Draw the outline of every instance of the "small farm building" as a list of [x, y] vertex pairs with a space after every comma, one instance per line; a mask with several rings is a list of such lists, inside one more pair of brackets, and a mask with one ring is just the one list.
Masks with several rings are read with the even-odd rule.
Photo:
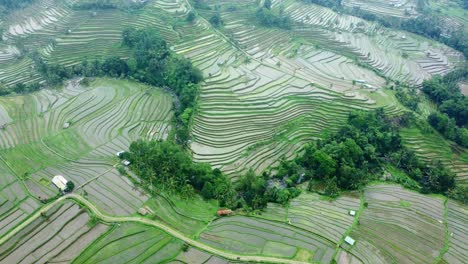
[[61, 175], [57, 175], [53, 177], [52, 182], [54, 185], [62, 191], [64, 191], [67, 187], [66, 185], [68, 181]]
[[349, 213], [349, 215], [354, 216], [356, 215], [356, 211], [352, 210], [350, 210]]
[[228, 209], [221, 209], [217, 211], [217, 215], [220, 216], [226, 216], [232, 214], [232, 210]]
[[130, 161], [126, 160], [123, 160], [122, 163], [125, 167], [126, 166], [130, 165]]
[[355, 240], [349, 236], [346, 236], [345, 241], [347, 243], [351, 245], [351, 246], [355, 244]]
[[124, 153], [124, 151], [120, 151], [116, 153], [116, 156], [119, 157]]
[[148, 210], [145, 208], [143, 207], [138, 209], [138, 213], [143, 216], [147, 215], [148, 214], [149, 214]]

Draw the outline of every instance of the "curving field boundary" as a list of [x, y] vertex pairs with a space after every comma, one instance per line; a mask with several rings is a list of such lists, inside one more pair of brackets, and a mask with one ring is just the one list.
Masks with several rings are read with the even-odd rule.
[[0, 239], [0, 245], [1, 245], [30, 224], [53, 207], [58, 204], [68, 199], [75, 201], [85, 207], [98, 218], [102, 221], [111, 223], [128, 222], [135, 222], [155, 227], [162, 230], [172, 236], [183, 241], [188, 244], [203, 251], [232, 260], [238, 260], [254, 262], [271, 263], [278, 263], [301, 264], [306, 262], [297, 261], [288, 259], [280, 258], [244, 255], [240, 256], [236, 254], [229, 253], [212, 247], [187, 237], [183, 234], [176, 230], [163, 224], [163, 223], [137, 216], [119, 217], [110, 216], [103, 213], [93, 204], [80, 195], [74, 194], [68, 194], [43, 207]]

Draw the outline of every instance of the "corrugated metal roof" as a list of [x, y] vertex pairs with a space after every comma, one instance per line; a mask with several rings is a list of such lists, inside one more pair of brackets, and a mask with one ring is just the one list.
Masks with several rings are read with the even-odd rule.
[[52, 180], [53, 184], [57, 186], [57, 188], [58, 188], [63, 191], [64, 190], [66, 189], [66, 185], [68, 181], [61, 175], [55, 175]]
[[346, 242], [351, 245], [354, 245], [355, 244], [355, 240], [348, 236], [346, 236], [345, 241]]

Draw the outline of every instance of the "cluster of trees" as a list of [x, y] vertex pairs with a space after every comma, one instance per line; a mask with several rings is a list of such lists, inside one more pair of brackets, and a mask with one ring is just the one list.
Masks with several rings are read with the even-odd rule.
[[132, 8], [136, 8], [141, 6], [142, 2], [138, 1], [126, 0], [84, 0], [73, 4], [73, 8], [79, 10], [86, 10], [107, 9], [111, 9]]
[[217, 28], [221, 27], [224, 23], [219, 13], [217, 13], [213, 15], [209, 20], [210, 24], [211, 24], [215, 27]]
[[31, 82], [33, 83], [18, 83], [11, 87], [0, 87], [0, 96], [8, 95], [9, 94], [13, 92], [17, 94], [23, 94], [32, 92], [37, 91], [42, 87], [40, 83], [36, 82]]
[[178, 124], [176, 132], [179, 143], [186, 144], [189, 139], [189, 130], [188, 128], [191, 117], [196, 108], [199, 92], [199, 83], [203, 78], [201, 71], [194, 67], [189, 60], [179, 56], [170, 50], [167, 44], [157, 31], [151, 28], [146, 28], [138, 30], [131, 28], [123, 30], [123, 44], [131, 48], [133, 56], [126, 62], [131, 75], [135, 79], [154, 85], [169, 87], [178, 97], [180, 104], [176, 106], [175, 112], [178, 120]]
[[197, 193], [206, 199], [215, 199], [219, 201], [220, 206], [234, 209], [239, 207], [254, 209], [264, 208], [268, 202], [277, 202], [285, 204], [292, 198], [297, 196], [300, 192], [291, 182], [288, 186], [282, 186], [282, 184], [273, 184], [269, 174], [264, 173], [263, 176], [258, 176], [251, 170], [244, 175], [240, 177], [237, 183], [233, 184], [229, 178], [218, 169], [213, 169], [207, 164], [193, 162], [190, 155], [180, 146], [170, 141], [145, 141], [139, 140], [131, 144], [129, 151], [123, 154], [122, 158], [128, 159], [131, 163], [131, 168], [139, 177], [142, 181], [144, 187], [150, 191], [164, 189], [162, 190], [177, 192], [181, 195], [187, 197], [191, 196]]
[[67, 181], [65, 190], [64, 191], [65, 193], [69, 193], [73, 191], [75, 187], [75, 184], [71, 181]]
[[[266, 172], [258, 176], [251, 169], [234, 183], [218, 169], [213, 169], [207, 164], [193, 162], [190, 155], [180, 146], [170, 141], [137, 141], [132, 143], [128, 152], [124, 153], [122, 157], [131, 161], [131, 168], [140, 178], [149, 191], [164, 189], [168, 191], [175, 191], [185, 196], [189, 196], [198, 193], [204, 198], [218, 200], [220, 205], [234, 209], [239, 208], [262, 209], [270, 202], [286, 204], [293, 198], [298, 196], [301, 192], [297, 185], [309, 181], [311, 187], [318, 182], [324, 185], [324, 191], [327, 195], [336, 196], [343, 190], [355, 190], [372, 180], [378, 179], [382, 172], [384, 166], [391, 165], [406, 173], [412, 179], [407, 187], [415, 188], [426, 193], [457, 193], [456, 198], [466, 199], [466, 195], [455, 188], [454, 174], [439, 161], [427, 164], [418, 159], [415, 153], [403, 146], [398, 129], [406, 117], [392, 119], [385, 115], [382, 109], [372, 112], [357, 111], [350, 114], [347, 124], [337, 132], [318, 142], [308, 144], [297, 158], [290, 161], [282, 160], [273, 174]], [[419, 183], [416, 187], [413, 182]]]
[[422, 91], [433, 101], [438, 105], [441, 112], [448, 115], [449, 117], [454, 118], [458, 126], [466, 126], [468, 123], [468, 98], [461, 93], [458, 83], [461, 80], [468, 78], [468, 67], [464, 67], [448, 74], [442, 77], [441, 76], [437, 76], [423, 82], [423, 86]]
[[415, 88], [404, 89], [402, 88], [397, 88], [397, 91], [395, 95], [398, 100], [405, 106], [414, 111], [418, 111], [418, 105], [421, 101], [420, 95], [419, 97]]
[[212, 8], [204, 1], [206, 0], [193, 0], [193, 5], [195, 9], [211, 10]]
[[457, 126], [454, 119], [450, 117], [446, 114], [438, 112], [433, 112], [428, 117], [428, 123], [435, 129], [439, 132], [446, 138], [455, 142], [459, 145], [464, 147], [468, 147], [468, 129], [464, 128], [461, 128]]
[[468, 147], [468, 129], [466, 128], [468, 124], [468, 98], [461, 93], [458, 84], [459, 81], [468, 77], [468, 67], [464, 67], [448, 74], [443, 77], [437, 76], [423, 82], [423, 87], [422, 91], [433, 101], [438, 105], [439, 112], [432, 113], [428, 118], [428, 122], [437, 130], [447, 138], [454, 141], [461, 146]]
[[342, 7], [342, 0], [301, 0], [306, 3], [311, 3], [323, 6], [334, 9], [335, 10], [340, 10]]
[[[123, 78], [127, 77], [156, 86], [167, 87], [177, 96], [175, 111], [178, 121], [176, 133], [179, 143], [186, 144], [189, 139], [189, 126], [192, 114], [196, 109], [199, 92], [199, 83], [203, 78], [201, 71], [195, 68], [188, 59], [179, 56], [170, 50], [167, 44], [157, 31], [151, 28], [138, 29], [128, 28], [123, 31], [123, 44], [131, 49], [131, 56], [127, 59], [112, 57], [102, 60], [97, 59], [89, 61], [85, 59], [81, 63], [68, 68], [58, 64], [48, 64], [36, 52], [31, 55], [37, 70], [46, 80], [48, 85], [59, 85], [65, 80], [76, 76], [97, 77], [102, 76], [119, 77]], [[37, 83], [27, 84], [18, 84], [10, 89], [0, 89], [0, 94], [7, 94], [11, 92], [24, 93], [38, 90], [41, 86]]]
[[382, 172], [382, 166], [390, 164], [403, 171], [422, 186], [421, 191], [426, 192], [445, 193], [455, 188], [454, 174], [439, 162], [428, 165], [418, 159], [415, 153], [403, 146], [398, 129], [400, 124], [406, 121], [399, 119], [392, 119], [385, 115], [382, 109], [372, 112], [354, 112], [349, 115], [347, 124], [337, 132], [331, 135], [324, 140], [317, 143], [312, 143], [305, 147], [303, 153], [290, 163], [289, 168], [296, 168], [296, 172], [305, 170], [304, 178], [322, 182], [325, 186], [324, 190], [327, 195], [337, 196], [341, 190], [354, 190], [377, 178]]
[[256, 10], [255, 17], [258, 23], [263, 26], [268, 27], [276, 27], [284, 29], [290, 29], [292, 24], [291, 19], [285, 14], [284, 13], [282, 9], [281, 9], [277, 12], [273, 10], [271, 10], [271, 2], [269, 1], [265, 1], [264, 6]]
[[230, 180], [217, 169], [212, 169], [208, 164], [194, 163], [188, 153], [180, 146], [170, 141], [145, 141], [139, 140], [131, 144], [128, 152], [124, 153], [122, 157], [130, 161], [132, 170], [136, 173], [149, 191], [162, 189], [169, 191], [176, 191], [180, 194], [186, 197], [191, 196], [197, 191], [205, 198], [210, 199], [216, 199], [220, 201], [221, 206], [234, 206], [232, 199], [234, 190]]
[[22, 8], [30, 4], [36, 0], [0, 0], [0, 13], [6, 13], [12, 10]]

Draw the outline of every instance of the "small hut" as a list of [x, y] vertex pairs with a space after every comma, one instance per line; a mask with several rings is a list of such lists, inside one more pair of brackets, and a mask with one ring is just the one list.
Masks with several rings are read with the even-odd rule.
[[355, 240], [349, 236], [346, 236], [345, 241], [347, 243], [352, 246], [355, 244]]
[[64, 191], [67, 187], [67, 183], [68, 181], [61, 175], [57, 175], [53, 177], [52, 182], [54, 185], [62, 191]]
[[221, 209], [217, 211], [217, 215], [220, 216], [228, 216], [232, 214], [233, 213], [232, 210], [228, 209]]

